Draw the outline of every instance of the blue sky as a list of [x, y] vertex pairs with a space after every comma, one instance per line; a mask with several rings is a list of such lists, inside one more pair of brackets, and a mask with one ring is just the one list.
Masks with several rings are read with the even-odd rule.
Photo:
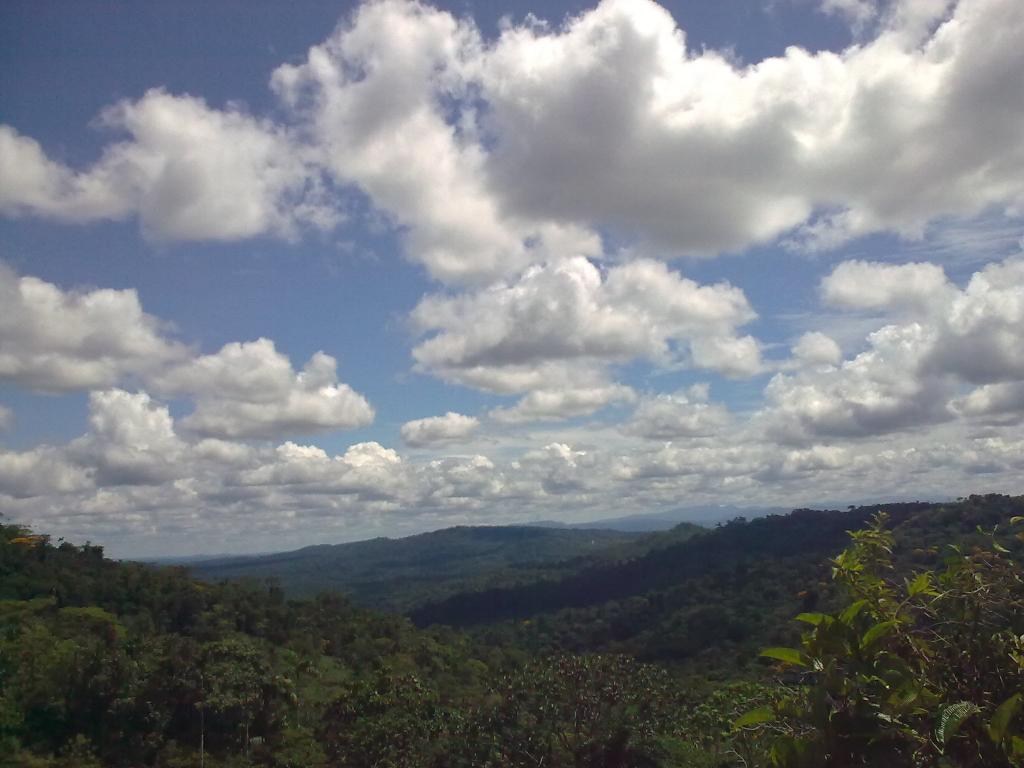
[[0, 513], [57, 535], [101, 542], [117, 555], [265, 550], [462, 524], [584, 519], [694, 505], [793, 505], [1024, 490], [1024, 261], [1021, 256], [1024, 202], [1024, 9], [1011, 0], [758, 0], [727, 2], [416, 3], [392, 0], [367, 3], [4, 3], [0, 39]]

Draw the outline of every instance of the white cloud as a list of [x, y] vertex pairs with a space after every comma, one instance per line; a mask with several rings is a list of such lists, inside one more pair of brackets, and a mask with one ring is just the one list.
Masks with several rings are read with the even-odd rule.
[[616, 384], [610, 384], [605, 386], [581, 387], [566, 389], [538, 389], [530, 392], [511, 407], [493, 409], [489, 415], [497, 421], [505, 423], [519, 423], [546, 420], [561, 420], [577, 416], [585, 416], [616, 402], [632, 402], [636, 395], [630, 387]]
[[374, 411], [365, 398], [337, 379], [335, 359], [319, 351], [298, 373], [268, 338], [246, 343], [228, 343], [216, 354], [196, 356], [183, 345], [163, 337], [160, 321], [144, 312], [134, 290], [63, 291], [54, 285], [32, 277], [18, 277], [0, 263], [0, 301], [6, 309], [0, 316], [0, 378], [30, 389], [56, 391], [105, 388], [132, 380], [149, 384], [161, 393], [187, 396], [195, 400], [195, 409], [182, 426], [212, 437], [274, 437], [364, 426], [373, 421]]
[[618, 479], [628, 482], [647, 481], [659, 481], [667, 478], [694, 477], [706, 482], [724, 478], [755, 474], [769, 462], [763, 446], [756, 445], [740, 446], [724, 441], [720, 444], [704, 445], [692, 445], [669, 442], [657, 449], [645, 451], [637, 450], [621, 457], [615, 462], [613, 472]]
[[528, 452], [512, 465], [512, 469], [522, 473], [522, 483], [527, 487], [536, 484], [531, 496], [564, 496], [575, 493], [585, 493], [589, 487], [594, 487], [600, 484], [598, 469], [600, 460], [596, 453], [576, 448], [566, 443], [556, 442]]
[[769, 434], [782, 441], [804, 441], [822, 437], [841, 438], [859, 437], [934, 423], [950, 418], [944, 403], [952, 390], [940, 379], [919, 376], [923, 357], [935, 342], [935, 331], [918, 323], [902, 326], [888, 325], [868, 336], [869, 349], [839, 367], [803, 371], [797, 375], [776, 374], [765, 391], [771, 422]]
[[611, 267], [606, 273], [582, 257], [531, 267], [519, 279], [464, 294], [427, 296], [412, 313], [414, 323], [429, 336], [412, 350], [419, 370], [436, 374], [445, 380], [505, 394], [520, 392], [536, 393], [513, 411], [513, 417], [581, 413], [599, 405], [629, 396], [625, 389], [607, 383], [607, 368], [641, 358], [662, 366], [682, 362], [736, 376], [756, 374], [761, 368], [759, 346], [751, 337], [737, 337], [735, 329], [756, 317], [742, 292], [726, 283], [700, 285], [654, 261], [638, 260]]
[[841, 17], [847, 21], [853, 29], [859, 31], [878, 16], [879, 10], [875, 0], [821, 0], [820, 7], [824, 13]]
[[964, 290], [956, 295], [943, 314], [936, 322], [942, 329], [942, 340], [932, 348], [924, 365], [928, 370], [937, 374], [947, 372], [972, 383], [983, 384], [1024, 380], [1024, 257], [1019, 256], [990, 264], [973, 275]]
[[841, 362], [842, 354], [839, 345], [829, 336], [820, 332], [815, 331], [805, 333], [798, 339], [791, 352], [798, 366], [833, 365], [837, 365]]
[[241, 485], [273, 487], [282, 485], [289, 493], [342, 494], [366, 501], [403, 499], [409, 497], [407, 468], [396, 451], [386, 448], [375, 442], [360, 443], [351, 446], [340, 456], [330, 457], [322, 448], [287, 442], [277, 447], [273, 457], [264, 457], [261, 463], [241, 473], [239, 480]]
[[157, 239], [230, 240], [268, 233], [291, 237], [300, 225], [328, 227], [335, 223], [338, 215], [323, 202], [318, 173], [307, 161], [286, 130], [230, 107], [223, 110], [212, 109], [201, 99], [185, 95], [176, 96], [154, 88], [137, 101], [122, 101], [104, 111], [100, 121], [104, 127], [129, 134], [130, 138], [110, 145], [91, 168], [78, 172], [47, 159], [38, 143], [7, 126], [0, 126], [0, 210], [14, 215], [33, 214], [72, 222], [125, 218], [135, 214], [146, 234]]
[[0, 497], [6, 495], [15, 499], [25, 499], [41, 496], [54, 497], [92, 489], [92, 483], [86, 471], [68, 462], [59, 450], [46, 446], [22, 452], [17, 452], [0, 449]]
[[[936, 226], [971, 232], [964, 219], [1011, 221], [1024, 210], [1024, 103], [1018, 97], [1024, 61], [1024, 6], [1014, 0], [899, 0], [873, 16], [865, 0], [825, 0], [824, 9], [872, 22], [873, 35], [841, 52], [790, 50], [749, 66], [723, 54], [691, 48], [667, 11], [645, 0], [607, 0], [560, 25], [510, 24], [486, 41], [470, 22], [417, 3], [383, 0], [363, 6], [303, 62], [279, 68], [271, 82], [285, 107], [283, 123], [156, 90], [107, 110], [100, 121], [119, 133], [90, 167], [70, 169], [10, 126], [0, 126], [0, 212], [72, 221], [133, 218], [155, 239], [230, 239], [332, 227], [353, 189], [365, 194], [434, 278], [469, 289], [426, 296], [415, 310], [417, 371], [519, 400], [490, 414], [495, 421], [553, 420], [591, 414], [612, 403], [638, 403], [626, 423], [493, 429], [494, 454], [407, 459], [380, 443], [359, 443], [333, 454], [318, 445], [275, 444], [281, 437], [365, 425], [374, 417], [366, 399], [338, 380], [335, 359], [319, 352], [301, 370], [269, 340], [231, 344], [202, 356], [175, 342], [130, 291], [64, 291], [41, 280], [0, 273], [0, 379], [39, 391], [93, 390], [89, 433], [66, 445], [0, 452], [0, 512], [95, 536], [148, 532], [193, 550], [242, 527], [265, 546], [471, 522], [674, 507], [679, 499], [789, 504], [887, 494], [960, 495], [978, 475], [1005, 490], [1021, 491], [1024, 447], [1014, 433], [1024, 412], [1024, 262], [1018, 257], [980, 269], [965, 286], [953, 284], [935, 264], [840, 263], [821, 284], [822, 299], [845, 315], [831, 327], [801, 327], [789, 360], [764, 362], [761, 343], [742, 330], [756, 317], [742, 290], [725, 283], [700, 285], [652, 258], [714, 254], [781, 238], [798, 247], [820, 248], [875, 231], [933, 240]], [[657, 369], [703, 369], [742, 379], [775, 368], [760, 412], [750, 421], [697, 391], [637, 394], [619, 379], [637, 361]], [[407, 445], [438, 446], [480, 434], [476, 418], [448, 414], [403, 425]], [[195, 405], [180, 421], [136, 386]], [[752, 384], [725, 384], [740, 403]], [[954, 241], [940, 256], [948, 265], [958, 258]]]
[[[472, 22], [419, 3], [387, 0], [364, 4], [302, 63], [281, 65], [271, 83], [286, 108], [287, 125], [278, 125], [232, 108], [213, 109], [198, 98], [152, 90], [136, 102], [121, 102], [103, 113], [103, 123], [130, 136], [109, 146], [94, 166], [79, 173], [49, 160], [36, 142], [7, 126], [0, 129], [0, 210], [76, 220], [136, 216], [154, 237], [232, 239], [266, 233], [292, 235], [302, 224], [331, 227], [347, 193], [322, 182], [323, 173], [366, 194], [405, 235], [408, 253], [444, 281], [490, 280], [560, 256], [599, 256], [598, 231], [662, 249], [666, 256], [734, 251], [796, 231], [789, 241], [801, 247], [827, 247], [866, 233], [886, 231], [917, 238], [936, 219], [968, 218], [992, 209], [1019, 215], [1024, 202], [1024, 152], [1019, 137], [1024, 115], [1016, 76], [1024, 67], [1024, 7], [1016, 0], [908, 0], [890, 5], [870, 39], [839, 53], [788, 48], [783, 55], [742, 67], [716, 51], [687, 49], [685, 34], [666, 10], [648, 0], [607, 0], [558, 26], [531, 22], [503, 27], [496, 39], [486, 42]], [[877, 15], [867, 0], [825, 0], [823, 8], [862, 23]]]
[[164, 391], [188, 393], [196, 400], [195, 411], [183, 420], [183, 427], [203, 435], [230, 438], [261, 437], [268, 438], [291, 433], [301, 434], [365, 426], [373, 421], [374, 411], [365, 398], [346, 384], [338, 382], [335, 359], [321, 352], [316, 353], [297, 374], [288, 359], [277, 351], [272, 341], [262, 338], [254, 342], [226, 344], [218, 353], [198, 357], [169, 371], [157, 381]]
[[409, 253], [426, 265], [434, 276], [451, 281], [471, 280], [514, 272], [547, 253], [596, 254], [600, 246], [596, 236], [571, 221], [559, 226], [540, 219], [521, 220], [505, 215], [487, 180], [486, 152], [477, 133], [471, 107], [464, 103], [480, 88], [474, 77], [483, 49], [479, 31], [469, 22], [456, 20], [452, 15], [421, 4], [388, 0], [364, 5], [324, 43], [311, 49], [305, 64], [281, 66], [274, 74], [272, 85], [283, 100], [309, 122], [323, 164], [341, 184], [355, 184], [406, 231]]
[[19, 277], [0, 263], [0, 303], [4, 308], [0, 315], [0, 380], [8, 380], [27, 388], [48, 391], [59, 391], [109, 386], [128, 375], [143, 375], [187, 354], [182, 346], [163, 338], [158, 319], [144, 313], [135, 290], [98, 289], [90, 291], [66, 292], [52, 284], [30, 276]]
[[685, 438], [712, 436], [731, 424], [731, 418], [727, 408], [720, 404], [708, 402], [708, 389], [706, 385], [695, 385], [687, 390], [669, 394], [663, 394], [644, 397], [638, 405], [632, 417], [623, 427], [624, 433], [654, 440], [670, 440]]
[[[805, 441], [823, 437], [858, 437], [915, 428], [952, 419], [958, 412], [971, 415], [988, 415], [1014, 409], [1016, 386], [1024, 379], [1024, 259], [1015, 257], [989, 265], [972, 276], [963, 291], [948, 284], [940, 267], [913, 265], [904, 268], [860, 263], [842, 264], [825, 280], [825, 295], [846, 306], [893, 309], [913, 307], [917, 318], [898, 324], [889, 324], [869, 335], [867, 349], [841, 365], [775, 376], [766, 388], [768, 432], [782, 441]], [[955, 398], [965, 383], [986, 385], [964, 398]]]
[[822, 296], [826, 303], [846, 309], [904, 311], [925, 314], [944, 309], [957, 290], [947, 279], [941, 266], [926, 262], [901, 264], [897, 265], [855, 260], [841, 262], [821, 283]]
[[[521, 521], [549, 518], [585, 520], [618, 515], [624, 509], [670, 509], [685, 497], [689, 503], [806, 504], [825, 499], [862, 498], [866, 488], [879, 495], [953, 495], [975, 487], [979, 476], [1003, 490], [1021, 491], [1024, 447], [1009, 426], [989, 425], [979, 437], [964, 430], [965, 422], [945, 422], [927, 433], [877, 436], [839, 445], [826, 439], [783, 451], [740, 422], [721, 425], [712, 439], [688, 437], [656, 446], [625, 437], [611, 427], [595, 432], [577, 431], [587, 444], [532, 436], [527, 447], [494, 436], [496, 455], [448, 456], [413, 462], [377, 442], [357, 443], [334, 455], [317, 445], [288, 442], [276, 446], [180, 435], [166, 408], [143, 394], [114, 390], [93, 396], [90, 432], [64, 446], [0, 452], [0, 511], [11, 518], [65, 535], [113, 544], [120, 553], [147, 543], [150, 553], [223, 550], [284, 549], [306, 543], [410, 532], [454, 524]], [[700, 387], [684, 393], [691, 406], [703, 404], [706, 393]]]
[[400, 431], [402, 440], [408, 445], [414, 447], [421, 447], [453, 443], [463, 441], [471, 437], [480, 426], [479, 419], [454, 412], [448, 412], [442, 416], [438, 416], [409, 421], [403, 424]]
[[928, 221], [943, 215], [972, 216], [990, 205], [1013, 209], [1022, 201], [1021, 169], [1024, 158], [1017, 136], [1024, 117], [1024, 106], [1005, 98], [1015, 90], [1011, 74], [1024, 66], [1019, 40], [1024, 27], [1024, 10], [1013, 0], [966, 0], [957, 6], [955, 18], [923, 42], [910, 34], [912, 18], [903, 13], [871, 41], [838, 54], [789, 48], [783, 56], [740, 68], [713, 51], [690, 52], [669, 14], [652, 3], [610, 1], [578, 17], [562, 29], [513, 28], [503, 34], [482, 65], [483, 94], [491, 102], [486, 125], [496, 147], [489, 161], [496, 187], [509, 209], [523, 215], [561, 216], [566, 221], [593, 223], [683, 252], [716, 253], [771, 239], [802, 223], [816, 243], [884, 230], [915, 236]]
[[1024, 419], [1024, 380], [1015, 382], [984, 385], [973, 390], [964, 397], [954, 401], [953, 406], [956, 411], [965, 415], [999, 423], [1016, 423]]
[[[741, 68], [717, 52], [687, 50], [684, 33], [662, 7], [643, 1], [607, 0], [558, 27], [531, 23], [508, 26], [488, 45], [469, 23], [416, 4], [389, 2], [365, 6], [301, 66], [284, 66], [274, 77], [279, 92], [310, 120], [338, 178], [357, 184], [409, 231], [409, 250], [443, 280], [503, 275], [545, 258], [544, 233], [555, 224], [569, 228], [580, 243], [594, 227], [678, 253], [713, 254], [767, 241], [802, 226], [795, 241], [814, 248], [879, 230], [917, 237], [929, 222], [945, 216], [970, 217], [992, 206], [1013, 212], [1024, 201], [1023, 157], [1017, 137], [1024, 107], [1004, 97], [1015, 89], [1011, 74], [1024, 65], [1017, 39], [1024, 28], [1024, 14], [1013, 0], [963, 0], [951, 14], [945, 3], [900, 3], [887, 12], [875, 38], [838, 54], [789, 48], [784, 55]], [[827, 2], [827, 8], [863, 24], [876, 14], [869, 2]], [[593, 241], [567, 250], [592, 256]]]
[[157, 485], [180, 476], [186, 446], [177, 436], [168, 408], [155, 402], [144, 392], [135, 393], [114, 389], [91, 393], [89, 404], [91, 433], [71, 444], [69, 454], [77, 463], [94, 469], [96, 482], [106, 486], [129, 485]]
[[484, 456], [476, 455], [469, 457], [448, 457], [436, 460], [427, 465], [420, 467], [418, 473], [423, 489], [420, 504], [426, 509], [450, 509], [481, 508], [486, 502], [505, 498], [505, 485], [502, 473], [491, 460]]
[[809, 449], [789, 451], [785, 455], [780, 472], [789, 475], [795, 475], [805, 473], [812, 473], [822, 470], [834, 470], [840, 468], [849, 462], [849, 454], [844, 448], [836, 446], [822, 446], [818, 445]]

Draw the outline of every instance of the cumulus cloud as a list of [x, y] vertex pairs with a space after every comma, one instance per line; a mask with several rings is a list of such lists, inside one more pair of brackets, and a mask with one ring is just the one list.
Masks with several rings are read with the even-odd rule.
[[1024, 420], [1024, 380], [1015, 382], [984, 385], [973, 390], [965, 396], [956, 400], [953, 404], [954, 410], [964, 415], [998, 423], [1014, 423]]
[[[793, 374], [777, 374], [766, 388], [768, 431], [782, 441], [805, 441], [823, 437], [859, 437], [919, 427], [952, 419], [956, 414], [985, 415], [1014, 410], [1016, 390], [1024, 375], [1024, 259], [1015, 257], [989, 265], [974, 274], [962, 291], [950, 285], [940, 267], [909, 265], [910, 269], [857, 262], [841, 264], [824, 282], [825, 296], [840, 297], [847, 306], [891, 309], [913, 306], [916, 316], [906, 322], [888, 324], [868, 336], [868, 348], [843, 364]], [[965, 383], [983, 386], [962, 399], [955, 396]]]
[[821, 0], [819, 8], [826, 14], [840, 17], [847, 21], [855, 31], [862, 30], [866, 25], [877, 17], [879, 12], [878, 6], [875, 0]]
[[854, 260], [841, 262], [821, 283], [821, 293], [826, 304], [846, 309], [871, 310], [903, 310], [920, 314], [934, 311], [936, 307], [945, 308], [957, 289], [947, 280], [943, 267], [929, 262], [898, 264], [900, 265]]
[[[1024, 417], [1024, 262], [1019, 257], [988, 265], [955, 285], [936, 264], [846, 261], [819, 286], [822, 302], [845, 318], [795, 339], [789, 360], [764, 362], [762, 344], [743, 329], [757, 318], [742, 290], [726, 283], [699, 284], [661, 262], [682, 255], [710, 255], [771, 241], [817, 250], [875, 231], [917, 237], [935, 220], [956, 223], [977, 214], [1018, 216], [1024, 206], [1024, 103], [1018, 81], [1024, 65], [1024, 6], [1014, 0], [904, 1], [823, 0], [819, 7], [872, 30], [843, 52], [790, 50], [747, 65], [726, 54], [692, 47], [667, 11], [647, 0], [608, 0], [559, 24], [509, 23], [488, 39], [469, 21], [416, 2], [381, 0], [363, 5], [304, 60], [280, 67], [272, 76], [280, 122], [157, 89], [105, 111], [98, 123], [117, 134], [92, 165], [71, 169], [12, 126], [0, 126], [0, 213], [72, 222], [134, 218], [151, 239], [231, 239], [333, 227], [352, 192], [365, 196], [431, 276], [453, 287], [425, 296], [413, 312], [415, 369], [448, 382], [518, 399], [488, 414], [496, 422], [550, 421], [590, 415], [611, 404], [636, 403], [625, 423], [494, 430], [495, 455], [407, 457], [379, 442], [361, 442], [335, 452], [282, 437], [367, 425], [374, 415], [366, 399], [338, 380], [336, 360], [320, 352], [300, 368], [266, 339], [231, 344], [203, 356], [175, 341], [131, 291], [65, 290], [0, 270], [0, 379], [37, 391], [91, 390], [89, 432], [65, 445], [0, 451], [0, 512], [93, 535], [149, 531], [199, 548], [211, 533], [245, 529], [269, 547], [315, 533], [340, 537], [472, 521], [669, 508], [679, 500], [795, 503], [861, 497], [865, 491], [958, 495], [978, 474], [1019, 492], [1024, 446], [1013, 431]], [[698, 369], [740, 379], [775, 369], [754, 419], [709, 400], [706, 389], [638, 394], [622, 380], [637, 362], [659, 369]], [[453, 413], [409, 422], [401, 430], [406, 445], [441, 447], [480, 434], [479, 420]], [[138, 387], [184, 403], [182, 418]], [[751, 384], [722, 385], [741, 403]]]
[[838, 365], [842, 358], [841, 349], [834, 339], [820, 332], [814, 331], [803, 334], [792, 347], [792, 354], [797, 366], [832, 365]]
[[480, 87], [476, 74], [485, 48], [473, 22], [456, 20], [451, 14], [417, 3], [390, 0], [362, 5], [326, 42], [311, 49], [304, 64], [282, 66], [273, 74], [272, 87], [309, 125], [323, 164], [340, 184], [355, 184], [406, 233], [409, 252], [439, 278], [450, 281], [477, 280], [516, 271], [547, 254], [596, 254], [600, 240], [582, 224], [547, 222], [543, 216], [526, 218], [507, 215], [487, 181], [487, 151], [475, 123], [472, 102]]
[[493, 409], [489, 415], [497, 421], [505, 423], [517, 423], [547, 420], [561, 420], [577, 416], [589, 415], [615, 402], [630, 402], [636, 399], [631, 387], [617, 384], [611, 384], [606, 386], [580, 387], [568, 389], [539, 389], [530, 392], [511, 407]]
[[[819, 245], [882, 229], [913, 235], [937, 215], [972, 215], [992, 204], [1014, 209], [1021, 202], [1019, 127], [1024, 119], [1024, 104], [1004, 102], [1013, 89], [1010, 73], [1020, 69], [1024, 11], [1012, 0], [964, 0], [928, 40], [913, 37], [910, 14], [899, 15], [872, 40], [838, 54], [789, 48], [785, 55], [740, 68], [715, 51], [687, 51], [684, 36], [667, 12], [654, 4], [611, 0], [555, 30], [522, 26], [503, 33], [482, 67], [485, 97], [489, 97], [488, 127], [497, 147], [489, 159], [499, 192], [512, 210], [522, 214], [559, 215], [570, 221], [595, 222], [680, 251], [715, 253], [770, 239], [798, 225], [808, 225], [801, 235]], [[980, 121], [988, 146], [971, 128]]]
[[934, 337], [929, 330], [918, 324], [903, 327], [887, 326], [869, 336], [869, 349], [837, 368], [806, 372], [793, 376], [777, 374], [765, 390], [770, 412], [775, 420], [771, 433], [776, 439], [801, 441], [817, 437], [846, 438], [876, 434], [938, 422], [949, 418], [944, 402], [952, 390], [941, 380], [919, 377], [918, 372], [924, 352], [934, 344]]
[[704, 437], [713, 435], [731, 423], [731, 418], [727, 408], [721, 404], [709, 402], [709, 391], [707, 385], [696, 385], [686, 390], [670, 394], [660, 394], [642, 398], [630, 419], [623, 427], [624, 433], [654, 440], [673, 440], [681, 438]]
[[67, 461], [60, 450], [44, 446], [26, 451], [19, 452], [0, 449], [0, 496], [6, 495], [14, 499], [25, 499], [42, 496], [53, 497], [87, 490], [93, 487], [91, 479], [85, 470]]
[[137, 216], [145, 234], [157, 239], [230, 240], [266, 233], [291, 236], [300, 225], [333, 226], [338, 216], [324, 200], [318, 175], [285, 129], [232, 108], [220, 110], [209, 107], [202, 99], [153, 89], [137, 101], [122, 101], [102, 112], [100, 125], [128, 135], [125, 140], [110, 144], [92, 167], [78, 172], [48, 159], [38, 143], [7, 126], [0, 126], [0, 210], [14, 215], [29, 214], [76, 222]]
[[[416, 462], [377, 442], [356, 443], [334, 454], [317, 445], [286, 442], [275, 446], [192, 436], [178, 428], [165, 407], [142, 393], [111, 390], [93, 396], [89, 432], [64, 446], [43, 446], [22, 452], [0, 450], [0, 511], [15, 519], [74, 537], [91, 538], [137, 554], [141, 542], [149, 542], [150, 553], [218, 549], [289, 548], [316, 538], [326, 541], [414, 531], [461, 523], [528, 521], [553, 516], [593, 519], [631, 509], [670, 509], [684, 496], [692, 503], [796, 504], [823, 498], [856, 498], [867, 486], [880, 494], [957, 493], [980, 473], [1009, 490], [1019, 490], [1024, 445], [1008, 427], [995, 425], [974, 437], [948, 421], [926, 435], [898, 434], [838, 445], [823, 441], [781, 450], [739, 423], [719, 427], [713, 440], [684, 437], [652, 446], [650, 442], [634, 442], [611, 429], [591, 434], [586, 442], [539, 439], [531, 445], [498, 445], [498, 455], [444, 456]], [[696, 405], [705, 395], [698, 389], [684, 394]]]
[[314, 494], [341, 494], [365, 501], [398, 500], [408, 497], [408, 474], [404, 463], [398, 453], [375, 442], [358, 443], [349, 447], [343, 455], [331, 457], [321, 448], [287, 442], [277, 447], [272, 457], [265, 457], [262, 463], [240, 474], [239, 484], [251, 486], [283, 486], [293, 493]]
[[453, 412], [448, 412], [442, 416], [438, 416], [409, 421], [403, 424], [400, 431], [403, 442], [412, 447], [421, 447], [458, 442], [465, 440], [472, 436], [480, 426], [480, 421], [476, 418]]
[[198, 357], [169, 371], [158, 379], [158, 385], [165, 391], [187, 393], [195, 399], [195, 409], [183, 422], [184, 427], [197, 433], [215, 437], [275, 437], [283, 434], [308, 433], [365, 426], [372, 422], [375, 412], [366, 399], [347, 385], [337, 380], [336, 359], [322, 352], [316, 353], [299, 372], [295, 372], [288, 358], [278, 352], [271, 340], [263, 338], [253, 342], [227, 344], [217, 353]]
[[657, 481], [669, 478], [691, 477], [700, 478], [702, 482], [710, 482], [724, 478], [751, 475], [763, 469], [767, 462], [764, 446], [753, 445], [743, 446], [725, 442], [715, 445], [692, 445], [669, 442], [656, 449], [646, 451], [638, 450], [618, 458], [613, 464], [613, 473], [618, 479], [632, 483], [640, 481]]
[[849, 462], [849, 455], [846, 449], [836, 446], [824, 446], [818, 445], [809, 449], [789, 451], [785, 455], [780, 470], [782, 474], [792, 475], [816, 472], [822, 470], [837, 470]]
[[64, 291], [50, 283], [29, 276], [19, 277], [0, 263], [0, 301], [6, 308], [0, 319], [0, 378], [27, 388], [44, 391], [101, 390], [131, 379], [151, 386], [161, 393], [191, 397], [196, 406], [182, 426], [206, 436], [267, 438], [365, 426], [373, 421], [374, 411], [366, 399], [337, 378], [335, 358], [318, 351], [298, 373], [268, 338], [246, 343], [229, 343], [214, 355], [196, 355], [184, 345], [163, 336], [160, 321], [143, 311], [135, 290]]
[[668, 256], [734, 251], [784, 236], [797, 247], [820, 248], [880, 230], [917, 238], [937, 218], [969, 217], [991, 209], [1018, 214], [1024, 201], [1024, 153], [1019, 138], [1024, 112], [1017, 81], [1024, 64], [1024, 8], [1015, 0], [894, 2], [880, 16], [866, 0], [825, 0], [821, 8], [861, 24], [878, 17], [872, 37], [839, 53], [790, 47], [780, 56], [743, 66], [718, 51], [691, 48], [669, 11], [648, 0], [607, 0], [559, 25], [528, 22], [503, 26], [496, 39], [486, 40], [472, 22], [415, 1], [385, 0], [362, 5], [302, 62], [278, 67], [270, 82], [285, 107], [286, 124], [275, 124], [231, 107], [216, 109], [191, 96], [154, 91], [106, 110], [100, 122], [129, 136], [110, 145], [92, 167], [78, 172], [47, 158], [39, 144], [8, 126], [0, 127], [0, 210], [75, 220], [138, 216], [144, 229], [155, 237], [231, 239], [265, 233], [292, 234], [304, 224], [332, 227], [350, 187], [360, 190], [404, 234], [409, 254], [445, 282], [487, 281], [561, 255], [600, 255], [598, 231], [659, 248]]
[[114, 389], [91, 393], [89, 404], [91, 433], [71, 444], [69, 454], [77, 462], [94, 470], [96, 483], [107, 486], [128, 485], [157, 485], [176, 478], [181, 470], [185, 446], [175, 433], [173, 421], [167, 407], [155, 402], [144, 392], [132, 393], [122, 390]]
[[759, 345], [751, 336], [738, 336], [737, 328], [756, 317], [742, 292], [727, 283], [700, 285], [652, 260], [634, 260], [602, 271], [585, 258], [579, 257], [531, 267], [515, 281], [503, 282], [473, 292], [425, 297], [411, 315], [419, 330], [429, 336], [412, 350], [419, 370], [433, 373], [446, 380], [502, 394], [529, 393], [519, 405], [498, 414], [507, 420], [584, 414], [612, 401], [631, 398], [627, 389], [607, 382], [608, 366], [642, 358], [663, 366], [680, 362], [732, 376], [749, 376], [762, 370]]
[[30, 276], [20, 277], [0, 263], [0, 303], [4, 308], [0, 316], [0, 380], [11, 381], [23, 387], [46, 391], [61, 391], [109, 386], [126, 376], [146, 374], [163, 365], [186, 356], [184, 347], [163, 337], [158, 319], [144, 313], [135, 290], [98, 289], [90, 291], [66, 292], [52, 284]]
[[930, 349], [924, 364], [928, 371], [938, 374], [948, 372], [974, 384], [984, 384], [1024, 380], [1024, 257], [1018, 256], [1001, 262], [990, 264], [972, 276], [965, 289], [954, 297], [940, 317], [934, 321], [942, 330], [942, 339]]

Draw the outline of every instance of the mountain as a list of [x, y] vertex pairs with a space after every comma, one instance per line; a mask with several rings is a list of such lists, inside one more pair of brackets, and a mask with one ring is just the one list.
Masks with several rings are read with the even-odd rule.
[[396, 539], [383, 537], [352, 543], [313, 546], [279, 554], [211, 559], [187, 564], [195, 577], [209, 581], [243, 578], [275, 578], [289, 595], [311, 595], [328, 589], [345, 592], [362, 605], [398, 611], [468, 589], [507, 585], [573, 571], [599, 561], [630, 556], [646, 538], [640, 534], [620, 531], [580, 529], [559, 529], [525, 526], [485, 526], [477, 527], [457, 527]]
[[[990, 494], [944, 504], [917, 502], [835, 510], [801, 510], [702, 530], [689, 526], [601, 545], [601, 532], [526, 528], [450, 529], [407, 540], [362, 542], [363, 564], [380, 578], [408, 569], [426, 574], [458, 572], [437, 559], [467, 553], [471, 577], [490, 584], [482, 565], [557, 554], [558, 545], [598, 551], [558, 564], [526, 561], [521, 572], [530, 581], [438, 600], [429, 609], [469, 628], [417, 627], [405, 618], [359, 608], [338, 594], [288, 600], [278, 586], [257, 581], [198, 583], [182, 568], [105, 560], [101, 546], [61, 544], [14, 524], [0, 526], [0, 764], [38, 768], [98, 768], [102, 765], [165, 766], [393, 766], [461, 768], [484, 765], [633, 768], [855, 765], [1017, 767], [1024, 724], [1019, 715], [1024, 596], [1019, 564], [1024, 553], [1024, 499]], [[809, 754], [805, 762], [772, 762], [776, 754]]]
[[[887, 514], [897, 542], [896, 558], [908, 573], [918, 567], [933, 567], [942, 560], [944, 545], [955, 543], [966, 549], [991, 542], [989, 531], [1024, 513], [1024, 498], [991, 494], [945, 504], [917, 502], [864, 506], [841, 511], [801, 509], [747, 521], [736, 521], [620, 561], [598, 563], [562, 576], [516, 585], [469, 591], [418, 607], [409, 614], [418, 625], [444, 624], [471, 629], [490, 642], [509, 643], [534, 649], [624, 653], [648, 660], [699, 662], [705, 668], [741, 667], [755, 660], [758, 647], [795, 642], [799, 633], [788, 619], [800, 612], [832, 606], [837, 596], [832, 588], [829, 559], [849, 544], [849, 531], [865, 528], [879, 511]], [[1019, 540], [1009, 538], [1004, 544], [1016, 553], [1024, 549]]]
[[578, 523], [566, 523], [554, 521], [538, 521], [530, 525], [554, 528], [579, 528], [613, 530], [632, 532], [652, 532], [668, 530], [682, 523], [689, 523], [704, 526], [712, 525], [737, 518], [751, 519], [772, 514], [785, 514], [789, 508], [777, 507], [768, 508], [719, 505], [703, 507], [686, 507], [659, 513], [641, 514], [602, 519]]

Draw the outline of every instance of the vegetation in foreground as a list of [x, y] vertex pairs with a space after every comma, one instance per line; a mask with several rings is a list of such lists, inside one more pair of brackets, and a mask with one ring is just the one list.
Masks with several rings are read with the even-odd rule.
[[[0, 760], [11, 766], [417, 766], [698, 766], [1023, 766], [1024, 757], [1024, 585], [1020, 568], [1024, 499], [989, 495], [947, 505], [893, 506], [892, 518], [852, 509], [868, 521], [838, 556], [780, 554], [779, 599], [741, 605], [731, 595], [756, 596], [741, 581], [765, 580], [758, 594], [771, 596], [771, 552], [733, 562], [727, 571], [666, 577], [649, 592], [615, 599], [647, 601], [648, 628], [658, 626], [658, 592], [698, 585], [708, 606], [715, 599], [754, 623], [755, 630], [738, 641], [692, 633], [687, 652], [649, 664], [632, 653], [608, 653], [608, 636], [585, 625], [602, 606], [559, 608], [545, 616], [475, 625], [470, 634], [441, 626], [418, 628], [405, 618], [366, 611], [333, 594], [290, 601], [274, 583], [203, 584], [181, 570], [107, 561], [99, 547], [52, 543], [17, 526], [0, 526]], [[750, 535], [752, 523], [737, 522], [705, 534], [704, 546], [723, 548]], [[789, 531], [799, 515], [754, 522], [759, 541], [771, 530]], [[797, 600], [796, 621], [776, 621], [777, 612]], [[790, 579], [806, 573], [812, 579], [794, 596]], [[757, 642], [760, 655], [740, 651]]]

